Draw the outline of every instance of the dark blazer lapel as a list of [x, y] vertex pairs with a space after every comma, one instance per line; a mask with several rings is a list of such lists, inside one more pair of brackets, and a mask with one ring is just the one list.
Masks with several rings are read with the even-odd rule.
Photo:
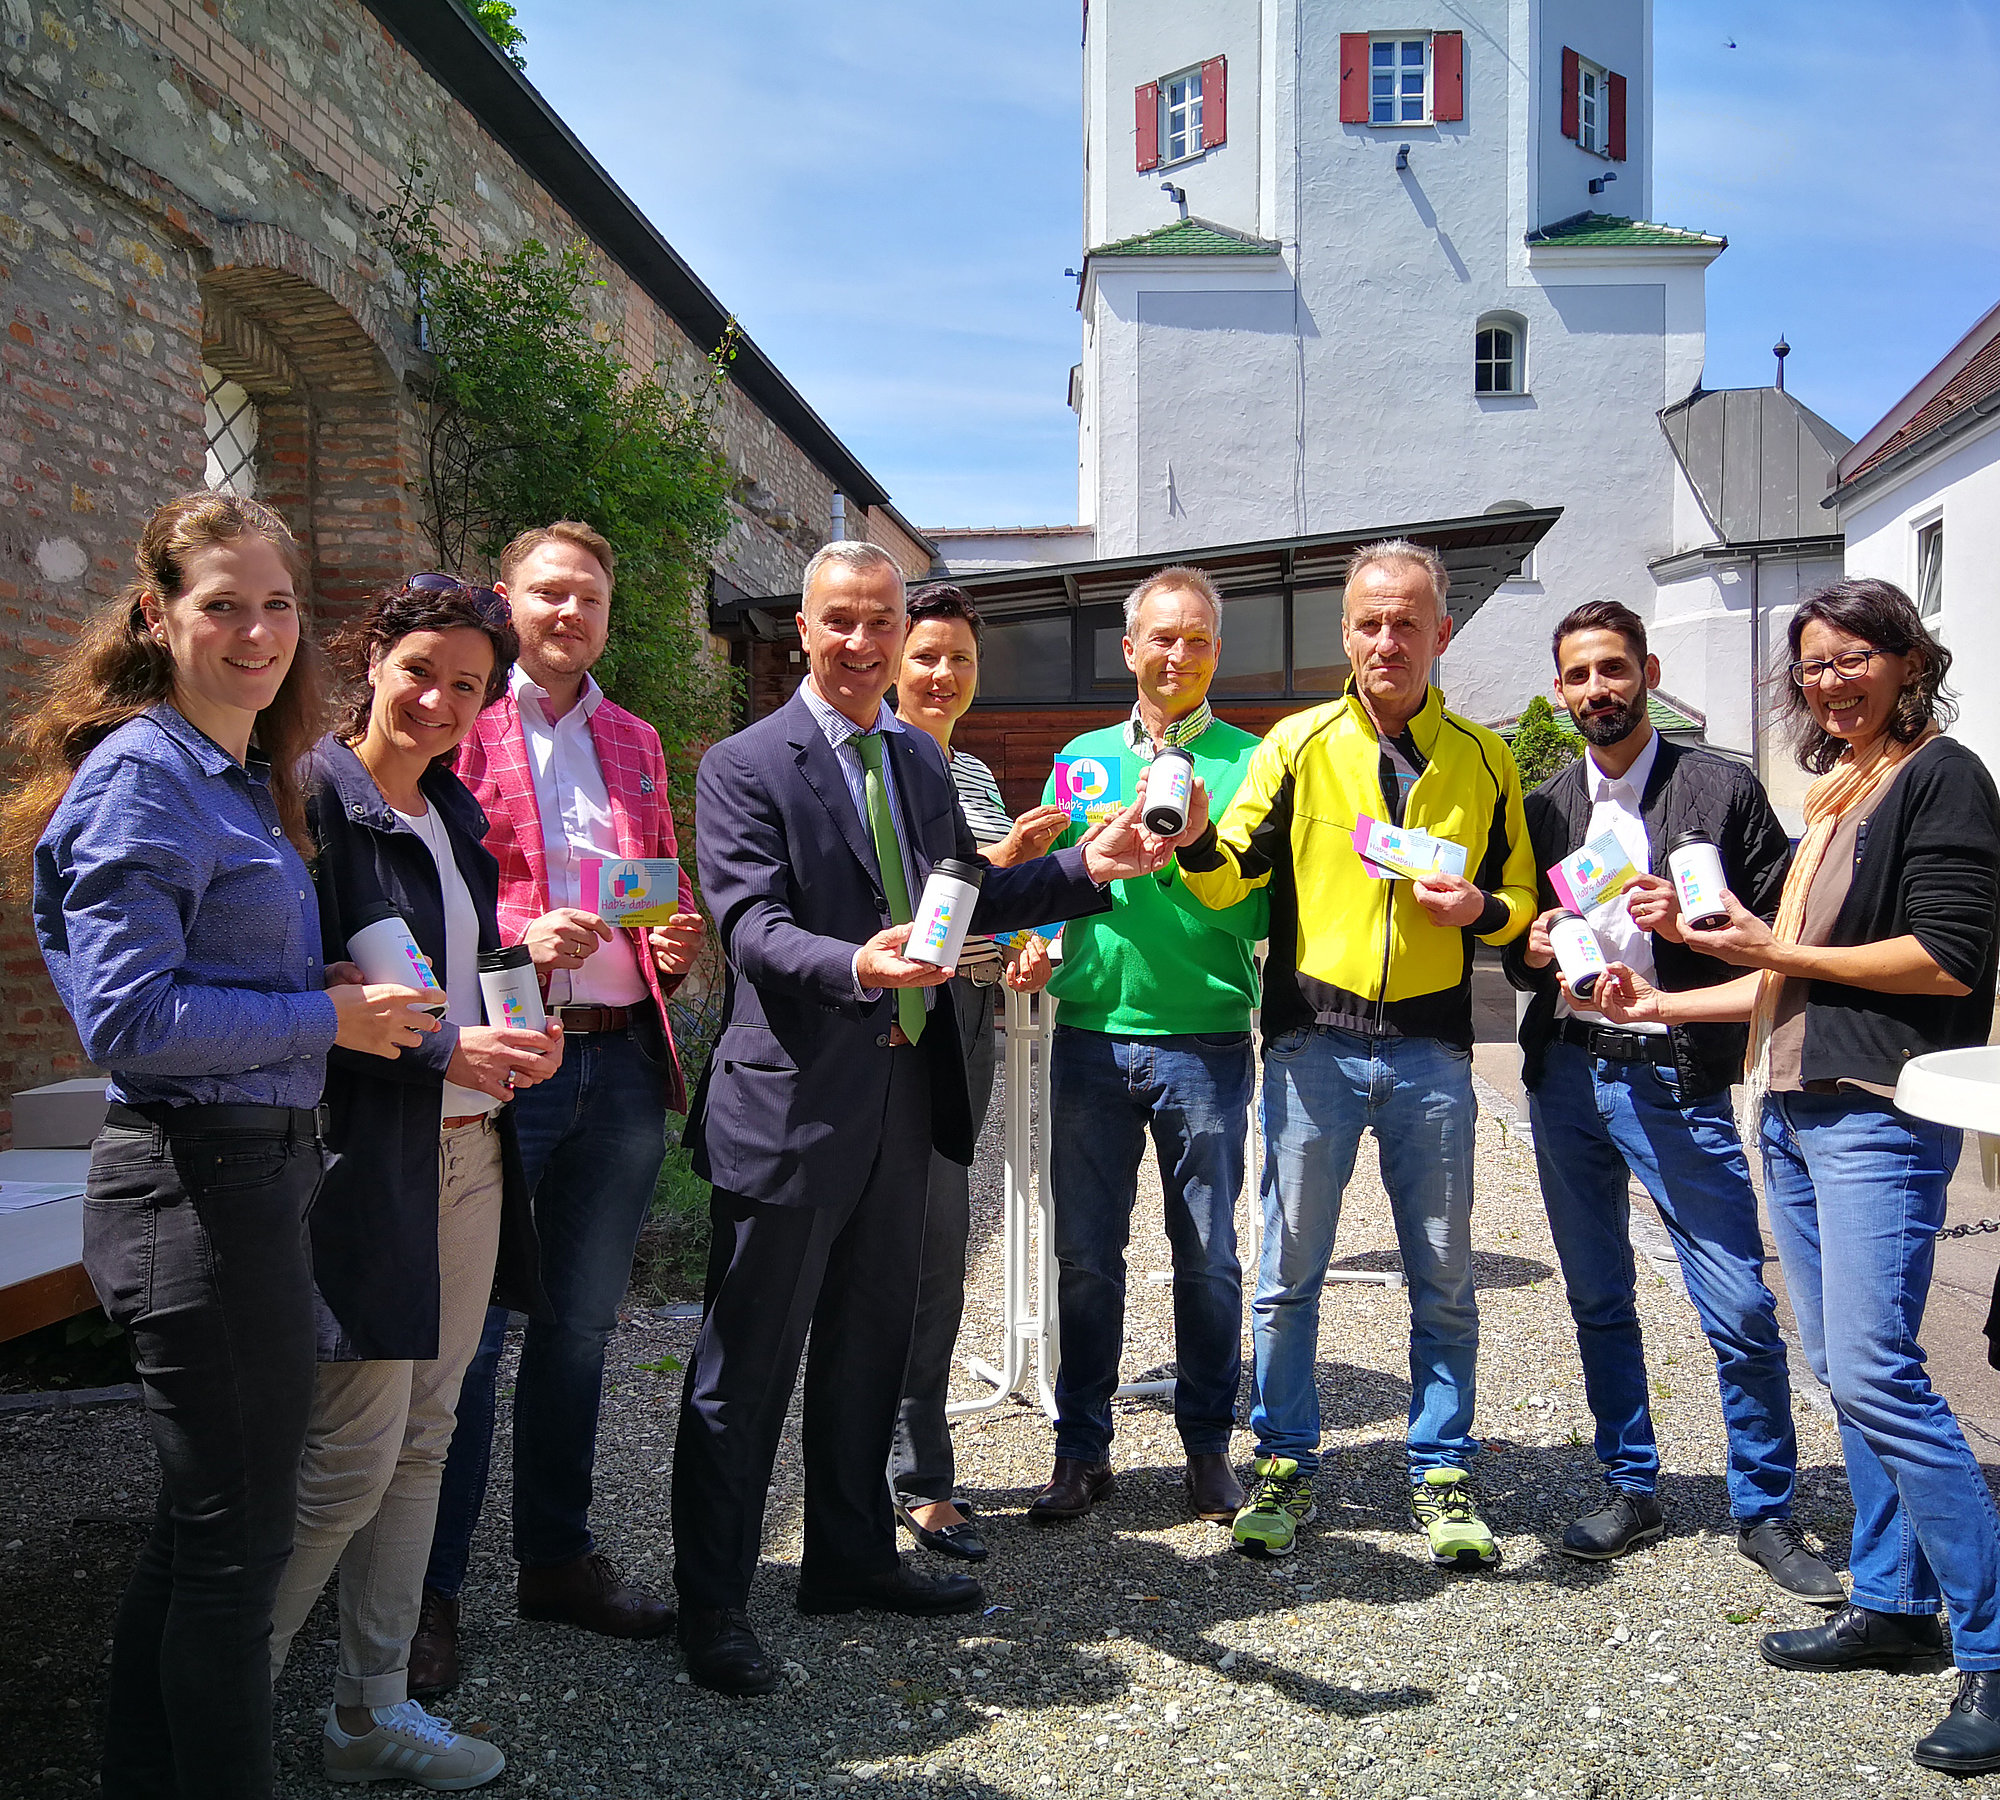
[[835, 752], [803, 700], [796, 697], [788, 705], [788, 740], [798, 753], [798, 768], [807, 785], [823, 805], [839, 833], [875, 884], [880, 880], [874, 848], [853, 803]]

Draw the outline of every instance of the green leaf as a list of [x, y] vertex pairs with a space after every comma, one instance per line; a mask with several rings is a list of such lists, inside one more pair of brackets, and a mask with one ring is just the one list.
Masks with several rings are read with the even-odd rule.
[[664, 1354], [656, 1360], [635, 1365], [641, 1371], [664, 1375], [683, 1371], [684, 1365], [680, 1360], [670, 1354]]

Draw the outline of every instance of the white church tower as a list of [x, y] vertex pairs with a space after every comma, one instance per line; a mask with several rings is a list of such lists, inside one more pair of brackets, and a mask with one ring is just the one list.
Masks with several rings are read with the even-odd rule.
[[[1685, 548], [1675, 500], [1685, 483], [1659, 415], [1697, 389], [1704, 361], [1704, 274], [1726, 240], [1652, 221], [1652, 0], [1086, 0], [1083, 351], [1071, 395], [1080, 418], [1080, 514], [1103, 558], [1554, 504], [1566, 509], [1519, 579], [1502, 586], [1446, 657], [1441, 674], [1455, 706], [1482, 720], [1510, 717], [1549, 681], [1548, 628], [1585, 598], [1618, 598], [1653, 618], [1658, 588], [1648, 566]], [[1691, 660], [1716, 654], [1698, 619], [1676, 635]]]

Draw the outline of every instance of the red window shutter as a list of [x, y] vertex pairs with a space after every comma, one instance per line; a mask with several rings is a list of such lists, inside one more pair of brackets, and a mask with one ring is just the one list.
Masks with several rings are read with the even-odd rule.
[[1136, 166], [1140, 173], [1157, 168], [1160, 162], [1159, 143], [1159, 87], [1157, 81], [1138, 86], [1135, 92]]
[[1578, 52], [1565, 46], [1561, 53], [1561, 70], [1560, 127], [1562, 135], [1574, 141], [1580, 134], [1579, 115], [1580, 72]]
[[1433, 34], [1433, 119], [1442, 122], [1461, 121], [1464, 115], [1463, 82], [1463, 33], [1440, 31]]
[[1370, 39], [1367, 33], [1341, 33], [1340, 38], [1340, 122], [1368, 124], [1370, 115], [1369, 96], [1369, 69]]
[[1611, 159], [1621, 161], [1627, 159], [1627, 85], [1625, 76], [1610, 72], [1607, 76], [1608, 94], [1608, 152]]
[[1227, 122], [1227, 79], [1226, 56], [1205, 60], [1201, 67], [1202, 105], [1202, 145], [1204, 149], [1221, 146], [1226, 142]]

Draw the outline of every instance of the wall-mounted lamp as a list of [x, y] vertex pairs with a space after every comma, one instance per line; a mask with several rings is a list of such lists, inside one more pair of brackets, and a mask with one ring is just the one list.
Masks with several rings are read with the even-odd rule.
[[1187, 201], [1185, 189], [1169, 181], [1161, 181], [1160, 186], [1161, 191], [1166, 194], [1178, 208], [1181, 218], [1185, 219], [1188, 215]]
[[1408, 143], [1398, 145], [1395, 164], [1396, 170], [1400, 172], [1409, 170], [1409, 155], [1411, 147]]
[[1591, 179], [1588, 184], [1588, 191], [1593, 195], [1600, 195], [1604, 192], [1607, 185], [1617, 179], [1616, 172], [1608, 171], [1601, 176]]

